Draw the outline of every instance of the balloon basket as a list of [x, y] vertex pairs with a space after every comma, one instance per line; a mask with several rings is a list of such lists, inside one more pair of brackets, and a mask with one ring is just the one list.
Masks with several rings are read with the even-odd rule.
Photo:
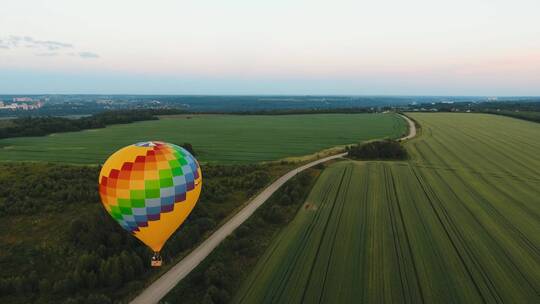
[[154, 267], [161, 267], [162, 265], [162, 259], [159, 253], [157, 252], [156, 251], [152, 257], [151, 262], [151, 266]]

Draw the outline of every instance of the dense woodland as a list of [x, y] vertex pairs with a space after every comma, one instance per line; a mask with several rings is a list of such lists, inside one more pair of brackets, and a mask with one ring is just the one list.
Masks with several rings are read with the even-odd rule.
[[[0, 236], [1, 251], [0, 256], [0, 302], [26, 303], [30, 302], [43, 303], [107, 303], [124, 298], [134, 291], [140, 290], [148, 278], [158, 272], [149, 268], [150, 251], [138, 240], [123, 230], [110, 217], [100, 203], [97, 191], [98, 167], [86, 167], [45, 164], [14, 164], [6, 163], [0, 165], [0, 229], [11, 232]], [[203, 235], [216, 227], [222, 220], [251, 195], [266, 185], [280, 169], [267, 165], [247, 165], [243, 166], [203, 166], [205, 180], [202, 194], [197, 206], [178, 232], [171, 237], [162, 252], [165, 264], [182, 255], [202, 239]], [[271, 221], [282, 216], [279, 211], [268, 215]]]
[[346, 148], [349, 157], [354, 159], [371, 160], [382, 160], [386, 159], [395, 160], [402, 160], [407, 159], [408, 155], [406, 150], [398, 141], [392, 140], [381, 140], [379, 141], [373, 141], [357, 145], [349, 146]]
[[531, 99], [518, 102], [488, 102], [472, 103], [468, 102], [446, 103], [425, 103], [413, 106], [407, 106], [400, 109], [403, 111], [451, 112], [460, 112], [483, 113], [506, 116], [536, 122], [540, 122], [540, 101], [537, 99]]
[[476, 112], [494, 113], [501, 112], [540, 112], [540, 99], [536, 98], [531, 98], [518, 101], [507, 100], [486, 102], [457, 102], [447, 103], [437, 102], [421, 103], [414, 105], [400, 106], [404, 110], [434, 111], [435, 109], [439, 112], [457, 112], [455, 111], [463, 112], [467, 111]]
[[540, 123], [540, 108], [537, 112], [523, 111], [497, 111], [489, 112], [487, 113], [493, 114], [507, 116], [511, 117]]
[[283, 115], [306, 114], [344, 114], [367, 113], [374, 113], [380, 110], [388, 110], [391, 108], [389, 107], [376, 108], [372, 107], [369, 108], [365, 107], [356, 107], [352, 108], [332, 108], [310, 109], [278, 109], [268, 110], [246, 111], [242, 111], [236, 112], [233, 114], [244, 115]]
[[[428, 97], [384, 96], [309, 96], [263, 95], [259, 96], [255, 95], [179, 95], [25, 95], [38, 100], [46, 100], [45, 104], [39, 109], [27, 111], [0, 110], [0, 117], [35, 115], [35, 116], [88, 115], [107, 110], [147, 109], [176, 109], [189, 111], [193, 113], [235, 113], [245, 111], [250, 112], [299, 109], [306, 110], [366, 108], [395, 105], [404, 105], [412, 102], [429, 101], [433, 99]], [[19, 95], [0, 95], [0, 100], [8, 101], [15, 97], [23, 97]]]
[[174, 114], [183, 113], [179, 110], [165, 110], [167, 109], [158, 110], [147, 109], [145, 110], [128, 110], [106, 111], [86, 117], [82, 117], [77, 119], [71, 119], [67, 118], [50, 116], [28, 117], [22, 117], [11, 120], [10, 123], [3, 127], [0, 127], [0, 138], [31, 136], [43, 136], [53, 133], [77, 131], [88, 129], [104, 128], [109, 125], [130, 123], [138, 121], [153, 120], [158, 120], [157, 115]]

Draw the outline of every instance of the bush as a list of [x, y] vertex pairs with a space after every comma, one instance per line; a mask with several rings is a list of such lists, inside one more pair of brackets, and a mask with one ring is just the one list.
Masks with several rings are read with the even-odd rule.
[[380, 141], [374, 141], [359, 145], [352, 146], [347, 148], [348, 153], [349, 157], [356, 159], [393, 159], [400, 160], [407, 159], [408, 155], [406, 150], [402, 146], [400, 143], [394, 140], [384, 140]]
[[191, 143], [184, 143], [180, 146], [183, 148], [188, 151], [188, 152], [194, 156], [196, 156], [196, 154]]
[[285, 210], [281, 208], [281, 207], [277, 205], [273, 205], [270, 209], [265, 210], [263, 214], [264, 219], [269, 222], [272, 223], [276, 224], [280, 223], [284, 223], [286, 220]]

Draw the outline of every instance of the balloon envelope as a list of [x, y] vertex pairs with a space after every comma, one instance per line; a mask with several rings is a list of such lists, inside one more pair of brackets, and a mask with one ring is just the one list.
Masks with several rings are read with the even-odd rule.
[[139, 143], [125, 147], [116, 152], [107, 159], [101, 170], [99, 178], [99, 191], [103, 205], [108, 212], [121, 226], [143, 242], [155, 252], [159, 252], [167, 240], [172, 234], [181, 225], [192, 210], [200, 195], [202, 184], [202, 177], [200, 167], [195, 158], [187, 151], [179, 146], [162, 142], [152, 141]]

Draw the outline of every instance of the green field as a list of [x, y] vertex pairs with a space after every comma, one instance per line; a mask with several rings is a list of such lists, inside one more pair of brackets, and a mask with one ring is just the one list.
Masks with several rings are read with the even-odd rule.
[[0, 161], [45, 161], [90, 164], [101, 163], [114, 151], [124, 146], [141, 141], [160, 140], [180, 144], [187, 142], [194, 146], [199, 160], [205, 162], [240, 163], [276, 160], [287, 157], [307, 155], [329, 148], [377, 138], [396, 138], [405, 133], [407, 128], [403, 119], [394, 114], [316, 114], [310, 115], [249, 116], [237, 115], [198, 115], [165, 117], [157, 121], [149, 121], [110, 126], [106, 128], [75, 132], [54, 134], [44, 137], [13, 138], [0, 140]]
[[540, 124], [505, 117], [479, 114], [426, 114], [412, 114], [422, 127], [422, 135], [406, 144], [413, 159], [406, 162], [364, 162], [344, 161], [333, 164], [323, 172], [295, 219], [277, 236], [232, 301], [242, 303], [534, 303], [540, 303], [540, 153]]

